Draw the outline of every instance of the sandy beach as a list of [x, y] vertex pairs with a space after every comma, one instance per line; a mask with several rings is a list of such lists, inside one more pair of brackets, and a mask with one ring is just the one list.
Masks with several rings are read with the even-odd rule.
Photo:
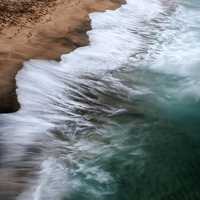
[[[125, 2], [122, 0], [0, 0], [0, 82], [0, 113], [7, 113], [16, 111], [21, 107], [17, 100], [16, 89], [16, 84], [15, 77], [17, 73], [23, 66], [23, 62], [30, 59], [52, 59], [59, 60], [61, 54], [68, 53], [78, 47], [87, 45], [89, 41], [86, 33], [90, 28], [90, 20], [88, 14], [94, 11], [103, 11], [107, 9], [115, 9]], [[1, 172], [0, 185], [1, 189], [0, 193], [0, 197], [6, 199], [14, 199], [19, 193], [23, 191], [27, 177], [32, 175], [33, 168], [20, 172], [17, 176], [15, 170], [7, 168], [1, 168]]]
[[200, 30], [200, 7], [197, 1], [173, 0], [38, 0], [0, 0], [0, 141], [0, 200], [200, 200], [200, 175], [199, 171], [200, 155], [200, 128], [199, 124], [200, 114], [200, 78], [199, 74]]
[[115, 9], [125, 2], [122, 0], [16, 0], [0, 0], [0, 81], [0, 112], [4, 113], [17, 111], [19, 108], [19, 104], [17, 100], [15, 78], [16, 74], [21, 68], [24, 61], [31, 59], [54, 59], [59, 60], [60, 55], [71, 51], [78, 47], [83, 46], [88, 44], [88, 38], [85, 32], [90, 29], [90, 22], [88, 14], [95, 11], [103, 11], [107, 9]]

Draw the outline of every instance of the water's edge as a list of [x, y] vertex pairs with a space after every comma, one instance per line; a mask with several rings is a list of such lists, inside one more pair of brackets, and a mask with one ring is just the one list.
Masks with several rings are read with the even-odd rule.
[[194, 7], [196, 0], [189, 2], [184, 1], [144, 0], [139, 1], [128, 0], [127, 4], [114, 11], [107, 11], [103, 13], [94, 13], [90, 15], [92, 28], [88, 33], [91, 42], [88, 46], [79, 48], [69, 54], [61, 55], [61, 62], [40, 60], [32, 60], [25, 63], [23, 68], [16, 77], [19, 88], [17, 92], [22, 106], [20, 111], [11, 115], [3, 115], [0, 119], [2, 136], [0, 141], [4, 146], [4, 153], [1, 157], [3, 167], [7, 167], [16, 170], [15, 177], [25, 173], [31, 169], [35, 169], [37, 179], [31, 178], [22, 181], [29, 183], [27, 190], [18, 197], [19, 200], [33, 199], [38, 200], [76, 199], [91, 200], [95, 199], [106, 200], [129, 200], [133, 198], [137, 200], [194, 199], [200, 196], [198, 191], [199, 181], [199, 128], [198, 124], [200, 116], [199, 108], [200, 96], [199, 89], [200, 83], [199, 74], [199, 25], [200, 19], [198, 7]]

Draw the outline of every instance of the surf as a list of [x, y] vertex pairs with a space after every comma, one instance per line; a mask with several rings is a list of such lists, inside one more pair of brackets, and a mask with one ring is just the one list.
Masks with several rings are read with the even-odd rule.
[[189, 5], [180, 1], [143, 0], [139, 2], [127, 0], [127, 4], [114, 11], [108, 11], [101, 13], [94, 13], [90, 14], [92, 29], [88, 34], [90, 42], [88, 46], [79, 48], [68, 54], [61, 56], [61, 61], [33, 60], [24, 63], [23, 69], [17, 74], [17, 93], [21, 108], [17, 113], [1, 115], [1, 142], [4, 148], [4, 153], [1, 159], [2, 166], [10, 166], [17, 173], [22, 168], [28, 171], [34, 171], [33, 178], [29, 177], [24, 180], [27, 185], [25, 191], [18, 196], [18, 200], [29, 199], [39, 200], [72, 199], [138, 199], [149, 199], [152, 194], [154, 199], [167, 198], [183, 199], [182, 196], [186, 195], [186, 184], [190, 190], [188, 196], [199, 195], [192, 179], [197, 172], [198, 154], [198, 125], [199, 114], [198, 110], [199, 98], [198, 54], [199, 50], [199, 10], [193, 8], [193, 2]]

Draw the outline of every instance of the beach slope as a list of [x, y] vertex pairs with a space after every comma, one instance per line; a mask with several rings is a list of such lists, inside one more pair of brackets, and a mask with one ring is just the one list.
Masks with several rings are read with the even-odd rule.
[[0, 79], [0, 113], [5, 113], [14, 112], [19, 109], [19, 105], [16, 94], [16, 85], [15, 78], [16, 74], [21, 68], [24, 61], [31, 59], [54, 59], [59, 60], [61, 54], [65, 54], [77, 48], [88, 44], [88, 38], [86, 33], [90, 28], [90, 20], [88, 14], [95, 11], [103, 11], [107, 9], [115, 9], [125, 2], [125, 0], [0, 0]]

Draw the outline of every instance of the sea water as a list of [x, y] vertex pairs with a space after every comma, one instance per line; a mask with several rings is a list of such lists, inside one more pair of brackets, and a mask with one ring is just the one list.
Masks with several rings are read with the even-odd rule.
[[196, 0], [191, 1], [181, 0], [127, 0], [127, 4], [116, 10], [90, 14], [92, 30], [87, 33], [91, 41], [88, 46], [79, 48], [68, 54], [61, 56], [61, 61], [31, 60], [25, 63], [23, 68], [17, 75], [17, 93], [21, 108], [17, 113], [1, 115], [0, 120], [1, 143], [3, 150], [1, 157], [1, 168], [10, 167], [16, 174], [22, 169], [33, 171], [34, 175], [25, 177], [25, 191], [18, 195], [17, 200], [80, 200], [165, 200], [173, 199], [180, 200], [189, 199], [194, 200], [200, 198], [199, 188], [200, 184], [199, 174], [200, 150], [200, 129], [199, 125], [200, 115], [200, 56], [200, 3]]

